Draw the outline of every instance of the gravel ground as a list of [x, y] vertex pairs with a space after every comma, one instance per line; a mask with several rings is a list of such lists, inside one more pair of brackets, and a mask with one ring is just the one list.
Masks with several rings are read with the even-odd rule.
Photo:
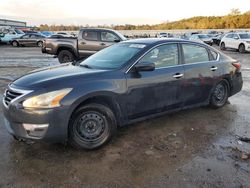
[[[250, 142], [241, 138], [250, 138], [250, 61], [250, 54], [240, 54], [234, 51], [227, 51], [225, 53], [241, 62], [244, 82], [243, 90], [238, 94], [230, 98], [230, 103], [221, 109], [215, 110], [206, 107], [183, 111], [147, 121], [134, 124], [120, 129], [116, 138], [108, 145], [98, 150], [89, 152], [83, 151], [76, 151], [68, 146], [57, 144], [49, 144], [40, 142], [30, 143], [24, 143], [13, 140], [3, 127], [2, 114], [0, 109], [0, 187], [128, 187], [188, 187], [235, 188], [250, 187]], [[38, 67], [50, 66], [58, 64], [57, 59], [41, 53], [39, 48], [14, 48], [6, 46], [0, 46], [0, 93], [2, 93], [8, 82]]]

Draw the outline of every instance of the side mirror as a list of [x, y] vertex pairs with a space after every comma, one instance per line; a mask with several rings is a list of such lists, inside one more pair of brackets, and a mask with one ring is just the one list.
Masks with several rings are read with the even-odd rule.
[[117, 43], [121, 41], [120, 39], [115, 39], [114, 42], [118, 42]]
[[240, 38], [236, 36], [236, 37], [233, 38], [236, 40], [238, 40]]
[[153, 71], [155, 70], [155, 64], [153, 63], [142, 62], [140, 63], [136, 65], [135, 65], [134, 69], [138, 72]]

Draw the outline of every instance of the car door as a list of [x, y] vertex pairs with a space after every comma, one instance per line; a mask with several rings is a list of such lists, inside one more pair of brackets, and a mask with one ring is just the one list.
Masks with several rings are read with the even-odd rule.
[[19, 44], [22, 45], [28, 45], [29, 44], [30, 34], [27, 34], [23, 36], [19, 39]]
[[114, 33], [110, 31], [101, 31], [100, 34], [101, 43], [101, 47], [102, 49], [114, 44], [121, 41], [121, 39]]
[[31, 34], [30, 37], [29, 41], [29, 45], [36, 45], [37, 41], [37, 40], [39, 36], [34, 34]]
[[240, 43], [239, 39], [240, 39], [238, 34], [234, 34], [232, 39], [231, 48], [236, 49], [238, 49]]
[[79, 38], [78, 39], [78, 47], [80, 56], [82, 56], [82, 57], [91, 55], [95, 53], [103, 48], [101, 44], [100, 37], [100, 33], [98, 31], [94, 30], [86, 30], [82, 32], [82, 36]]
[[224, 42], [226, 47], [228, 48], [232, 48], [234, 46], [232, 45], [234, 34], [229, 34], [225, 36]]
[[[184, 102], [184, 106], [196, 105], [205, 102], [209, 99], [210, 93], [216, 81], [219, 76], [219, 67], [217, 57], [213, 58], [208, 48], [202, 45], [186, 43], [182, 43], [183, 59], [184, 63], [183, 68], [184, 66], [184, 72], [185, 78], [181, 90], [181, 98]], [[215, 53], [217, 52], [212, 52]]]
[[128, 72], [126, 76], [127, 82], [127, 87], [128, 91], [125, 102], [127, 115], [128, 119], [135, 119], [143, 116], [168, 110], [176, 109], [181, 108], [182, 102], [179, 97], [180, 93], [180, 88], [183, 77], [184, 71], [183, 67], [180, 63], [179, 52], [179, 45], [175, 43], [171, 44], [164, 44], [159, 46], [152, 49], [145, 55], [139, 60], [137, 64], [141, 64], [154, 63], [156, 67], [154, 71], [146, 72], [136, 72], [133, 68]]

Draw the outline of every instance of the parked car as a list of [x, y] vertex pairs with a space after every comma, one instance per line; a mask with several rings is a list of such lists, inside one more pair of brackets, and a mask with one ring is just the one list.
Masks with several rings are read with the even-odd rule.
[[218, 34], [220, 35], [216, 35], [213, 39], [213, 43], [219, 46], [222, 38], [226, 35], [224, 34]]
[[[42, 52], [50, 54], [55, 55], [57, 56], [60, 63], [65, 63], [70, 62], [88, 57], [96, 52], [109, 46], [121, 41], [126, 40], [126, 38], [121, 34], [116, 31], [108, 29], [104, 29], [84, 28], [85, 29], [81, 29], [79, 33], [78, 38], [68, 37], [64, 38], [56, 37], [58, 38], [52, 37], [48, 38], [44, 40], [44, 44], [42, 48]], [[57, 34], [57, 36], [63, 36], [58, 34]]]
[[43, 40], [45, 37], [41, 35], [37, 34], [26, 34], [22, 36], [21, 37], [12, 39], [13, 40], [9, 43], [13, 44], [11, 45], [15, 47], [22, 46], [35, 46], [42, 47], [43, 45]]
[[249, 52], [250, 52], [250, 34], [248, 33], [238, 32], [236, 33], [229, 33], [224, 36], [221, 40], [220, 46], [221, 50], [226, 50], [227, 48], [234, 49], [238, 50], [240, 53]]
[[212, 46], [213, 42], [212, 38], [205, 34], [194, 34], [190, 37], [190, 41], [191, 40], [199, 42], [203, 42], [207, 44]]
[[74, 37], [74, 35], [69, 34], [65, 32], [60, 32], [56, 33], [56, 34], [66, 37]]
[[1, 37], [1, 41], [4, 43], [9, 43], [14, 39], [12, 38], [17, 38], [23, 36], [25, 33], [23, 31], [16, 29], [7, 29], [4, 31], [4, 35], [5, 36]]
[[157, 38], [173, 38], [173, 34], [169, 33], [166, 33], [162, 32], [158, 34], [157, 33]]
[[55, 33], [51, 31], [41, 31], [41, 33], [40, 31], [41, 35], [46, 36], [44, 37], [49, 37], [53, 35]]
[[4, 94], [3, 109], [7, 130], [16, 137], [58, 142], [68, 142], [77, 148], [94, 149], [107, 143], [115, 134], [117, 127], [122, 126], [148, 118], [192, 107], [209, 105], [213, 108], [219, 108], [225, 105], [229, 97], [239, 92], [243, 85], [240, 63], [234, 60], [213, 48], [201, 43], [176, 39], [155, 39], [141, 39], [126, 41], [113, 45], [97, 53], [83, 61], [79, 65], [69, 64], [37, 70], [10, 83]]
[[52, 38], [56, 39], [55, 38], [59, 39], [60, 38], [77, 38], [72, 36], [67, 36], [67, 37], [64, 35], [56, 34], [54, 34], [48, 37], [48, 38], [52, 39]]

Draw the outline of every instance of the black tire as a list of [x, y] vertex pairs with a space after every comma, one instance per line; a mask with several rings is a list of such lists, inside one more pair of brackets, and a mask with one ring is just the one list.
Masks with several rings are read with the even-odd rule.
[[245, 45], [244, 44], [240, 44], [238, 49], [240, 53], [245, 53]]
[[37, 42], [37, 46], [40, 47], [44, 46], [43, 45], [43, 43], [44, 42], [41, 41]]
[[102, 146], [108, 142], [115, 134], [117, 129], [116, 120], [114, 114], [111, 109], [104, 105], [100, 104], [93, 103], [81, 106], [74, 112], [71, 118], [69, 125], [69, 141], [70, 145], [77, 149], [82, 149], [91, 150], [96, 149]]
[[215, 109], [223, 107], [227, 102], [229, 95], [229, 86], [227, 81], [225, 80], [223, 80], [221, 81], [215, 85], [215, 86], [211, 94], [210, 101], [210, 107], [215, 108]]
[[60, 63], [64, 63], [73, 62], [74, 58], [74, 55], [68, 50], [64, 50], [60, 51], [58, 55], [58, 59]]
[[19, 45], [20, 44], [16, 41], [13, 41], [12, 44], [13, 47], [18, 47]]
[[222, 50], [226, 50], [225, 43], [223, 41], [220, 46], [221, 51]]

